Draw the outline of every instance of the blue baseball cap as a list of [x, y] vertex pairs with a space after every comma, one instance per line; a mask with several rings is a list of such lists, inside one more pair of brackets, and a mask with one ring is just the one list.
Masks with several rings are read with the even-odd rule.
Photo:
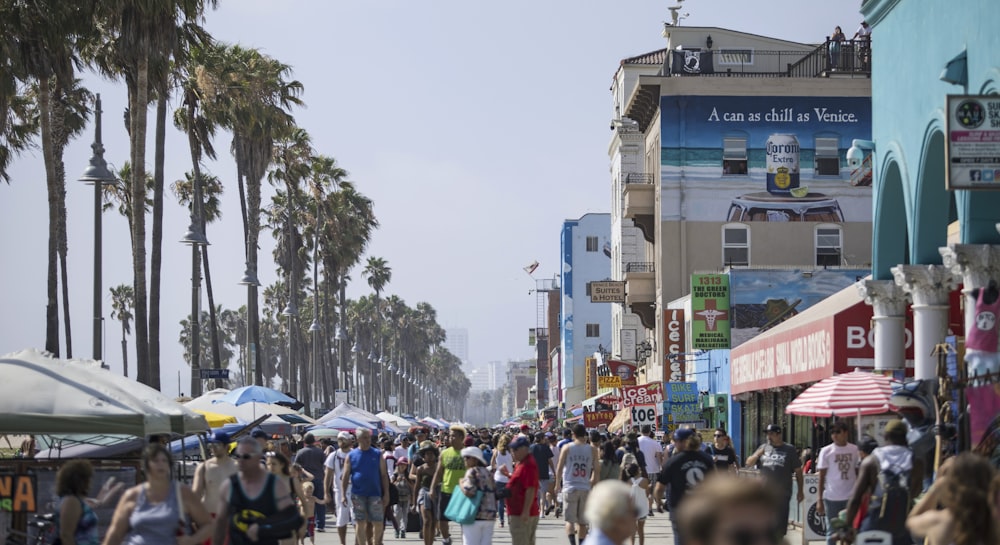
[[517, 436], [509, 445], [510, 450], [515, 450], [524, 447], [528, 447], [531, 445], [531, 441], [527, 437], [523, 436]]
[[688, 439], [695, 434], [695, 430], [691, 428], [677, 428], [673, 433], [672, 438], [679, 441]]
[[222, 431], [218, 431], [207, 437], [207, 443], [212, 443], [229, 444], [231, 441], [230, 435]]

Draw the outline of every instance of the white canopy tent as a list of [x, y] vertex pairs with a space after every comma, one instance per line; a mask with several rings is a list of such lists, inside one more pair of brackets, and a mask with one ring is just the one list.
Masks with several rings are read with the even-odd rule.
[[415, 424], [406, 419], [388, 412], [384, 411], [377, 414], [376, 416], [384, 421], [384, 422], [392, 424], [397, 428], [399, 428], [405, 431]]
[[356, 421], [360, 421], [378, 425], [381, 425], [384, 421], [376, 415], [365, 410], [345, 402], [341, 404], [323, 416], [319, 418], [319, 422], [322, 423], [332, 418], [340, 416], [346, 417]]
[[209, 430], [205, 417], [183, 407], [149, 387], [112, 374], [101, 368], [98, 362], [87, 360], [58, 360], [35, 350], [25, 350], [0, 358], [0, 433], [63, 434], [117, 434], [144, 437], [149, 435], [170, 433], [185, 434]]

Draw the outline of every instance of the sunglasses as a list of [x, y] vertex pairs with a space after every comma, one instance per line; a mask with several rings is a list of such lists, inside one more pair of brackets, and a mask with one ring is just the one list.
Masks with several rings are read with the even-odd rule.
[[245, 460], [250, 460], [255, 458], [259, 456], [252, 454], [237, 454], [235, 458]]
[[713, 435], [715, 436], [713, 437], [726, 437], [726, 435], [717, 433]]
[[779, 541], [777, 532], [771, 528], [753, 530], [749, 529], [739, 529], [732, 531], [727, 534], [728, 541], [735, 545], [754, 545], [762, 543], [772, 545], [777, 544]]

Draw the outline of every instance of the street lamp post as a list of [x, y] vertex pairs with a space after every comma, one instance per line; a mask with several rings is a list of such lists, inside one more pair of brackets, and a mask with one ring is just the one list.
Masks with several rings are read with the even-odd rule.
[[[101, 136], [101, 117], [102, 113], [100, 94], [95, 96], [95, 139], [92, 145], [92, 155], [89, 162], [90, 164], [79, 180], [85, 183], [94, 185], [94, 268], [93, 291], [93, 332], [92, 341], [93, 359], [97, 361], [103, 360], [102, 351], [102, 325], [103, 319], [102, 300], [102, 185], [117, 183], [117, 178], [108, 170], [104, 155], [104, 149]], [[103, 361], [102, 367], [107, 368]]]
[[254, 297], [255, 289], [260, 285], [259, 281], [248, 260], [246, 263], [245, 271], [238, 284], [247, 287], [247, 293], [248, 299], [247, 303], [246, 326], [246, 364], [244, 372], [244, 379], [247, 384], [256, 384], [255, 374], [256, 362], [256, 352], [253, 337], [253, 319], [251, 315], [252, 306], [251, 301]]
[[191, 246], [192, 253], [191, 302], [190, 334], [191, 382], [191, 397], [197, 397], [201, 395], [203, 382], [200, 375], [200, 284], [201, 277], [200, 254], [202, 247], [209, 244], [202, 228], [202, 196], [201, 179], [199, 175], [194, 175], [191, 214], [191, 223], [180, 242]]

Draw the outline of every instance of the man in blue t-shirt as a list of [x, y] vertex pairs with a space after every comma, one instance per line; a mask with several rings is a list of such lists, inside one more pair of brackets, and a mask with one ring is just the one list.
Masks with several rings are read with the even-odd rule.
[[[362, 544], [367, 543], [368, 536], [374, 536], [374, 543], [381, 545], [383, 532], [385, 507], [389, 501], [389, 479], [385, 460], [378, 449], [372, 447], [372, 432], [368, 429], [359, 427], [356, 431], [358, 446], [350, 452], [347, 458], [342, 479], [342, 490], [351, 490], [351, 499], [358, 542]], [[342, 501], [345, 506], [348, 501], [346, 497]]]

